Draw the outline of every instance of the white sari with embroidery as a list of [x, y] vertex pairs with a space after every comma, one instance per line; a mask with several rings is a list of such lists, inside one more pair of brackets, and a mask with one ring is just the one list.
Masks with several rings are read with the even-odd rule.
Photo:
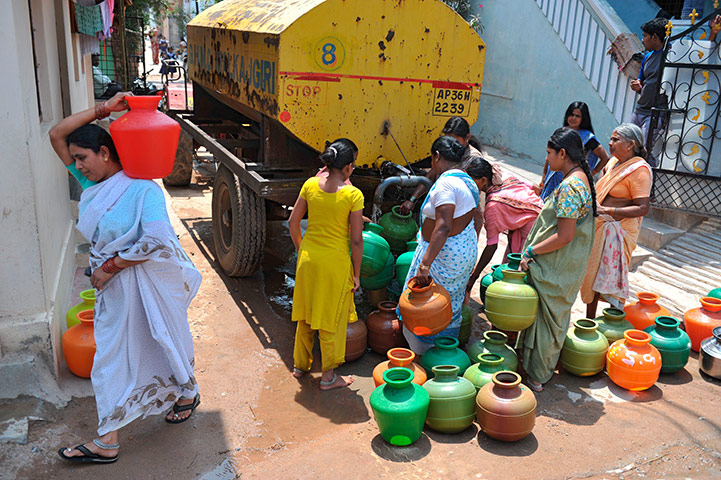
[[199, 392], [194, 373], [193, 343], [187, 319], [187, 310], [200, 285], [201, 275], [182, 249], [169, 221], [162, 191], [153, 181], [130, 179], [121, 171], [110, 178], [85, 190], [80, 199], [78, 229], [90, 242], [90, 264], [94, 271], [108, 259], [117, 255], [129, 261], [148, 261], [119, 271], [97, 293], [95, 308], [95, 337], [97, 348], [91, 375], [99, 418], [98, 434], [102, 435], [120, 428], [141, 416], [165, 413], [179, 397], [192, 398]]

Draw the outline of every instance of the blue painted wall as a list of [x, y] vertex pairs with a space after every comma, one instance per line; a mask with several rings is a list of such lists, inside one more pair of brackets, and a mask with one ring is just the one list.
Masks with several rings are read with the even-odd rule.
[[479, 0], [483, 7], [474, 2], [474, 8], [481, 16], [485, 29], [481, 35], [487, 47], [479, 118], [471, 130], [485, 143], [527, 156], [540, 163], [544, 161], [547, 140], [556, 128], [562, 126], [564, 112], [572, 101], [582, 101], [588, 104], [596, 134], [606, 149], [608, 140], [617, 123], [611, 112], [580, 68], [534, 0]]
[[636, 33], [641, 38], [642, 36], [641, 25], [646, 22], [656, 17], [661, 8], [652, 0], [606, 0], [609, 5], [615, 10], [617, 14], [624, 22], [631, 32]]

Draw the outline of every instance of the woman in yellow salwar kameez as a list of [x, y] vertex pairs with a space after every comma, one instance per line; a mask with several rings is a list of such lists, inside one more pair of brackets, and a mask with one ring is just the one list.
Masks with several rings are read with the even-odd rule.
[[[337, 376], [333, 370], [344, 362], [347, 324], [358, 320], [352, 295], [359, 287], [360, 268], [363, 249], [362, 235], [363, 223], [362, 212], [364, 201], [363, 195], [359, 189], [345, 183], [352, 174], [357, 150], [353, 142], [340, 138], [328, 146], [320, 157], [330, 172], [327, 177], [312, 177], [306, 181], [294, 206], [289, 221], [290, 234], [298, 255], [293, 301], [292, 320], [297, 323], [294, 351], [293, 377], [299, 378], [311, 369], [313, 358], [312, 353], [316, 330], [319, 338], [322, 364], [321, 390], [327, 390], [349, 386], [353, 381], [352, 376]], [[308, 227], [304, 236], [301, 231], [300, 221], [308, 212]]]

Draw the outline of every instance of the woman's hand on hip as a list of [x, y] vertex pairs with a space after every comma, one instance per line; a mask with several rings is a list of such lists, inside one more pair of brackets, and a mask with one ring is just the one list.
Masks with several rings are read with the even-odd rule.
[[97, 290], [102, 290], [103, 286], [109, 279], [113, 277], [114, 274], [106, 273], [102, 268], [98, 267], [92, 273], [90, 280], [91, 286]]

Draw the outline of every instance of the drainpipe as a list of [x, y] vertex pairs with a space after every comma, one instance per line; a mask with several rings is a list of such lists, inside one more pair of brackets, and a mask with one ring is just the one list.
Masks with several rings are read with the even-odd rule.
[[414, 187], [420, 184], [424, 184], [428, 192], [432, 186], [432, 182], [424, 176], [392, 176], [382, 181], [380, 185], [376, 188], [374, 196], [374, 206], [380, 208], [383, 198], [385, 190], [392, 185], [396, 185], [402, 187]]

